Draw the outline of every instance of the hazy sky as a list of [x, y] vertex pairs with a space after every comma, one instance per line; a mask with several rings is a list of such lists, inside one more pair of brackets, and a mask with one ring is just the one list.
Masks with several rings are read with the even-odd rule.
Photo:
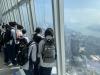
[[[100, 35], [100, 0], [64, 0], [64, 20], [65, 24], [67, 27], [79, 32], [80, 32], [86, 35], [93, 35], [99, 37], [100, 37], [99, 33]], [[52, 13], [52, 6], [51, 1], [53, 0], [35, 0], [35, 6], [38, 25], [46, 28], [47, 27], [53, 24]]]
[[63, 0], [65, 1], [64, 4], [64, 17], [65, 21], [64, 19], [65, 24], [67, 27], [72, 29], [76, 31], [82, 32], [84, 34], [89, 35], [93, 35], [99, 37], [100, 37], [100, 0]]

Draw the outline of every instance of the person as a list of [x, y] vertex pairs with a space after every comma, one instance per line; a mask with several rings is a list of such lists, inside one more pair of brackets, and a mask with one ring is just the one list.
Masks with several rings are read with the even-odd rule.
[[23, 30], [23, 26], [21, 25], [17, 25], [16, 36], [16, 41], [18, 42], [23, 35], [22, 30]]
[[23, 35], [23, 38], [25, 38], [29, 44], [30, 41], [29, 39], [26, 35], [26, 31], [27, 32], [24, 28], [22, 31]]
[[33, 40], [36, 42], [37, 46], [37, 51], [36, 55], [37, 53], [36, 61], [34, 65], [34, 75], [39, 75], [39, 69], [40, 57], [38, 55], [38, 45], [40, 41], [44, 38], [41, 34], [42, 34], [42, 29], [38, 27], [37, 27], [35, 31], [35, 33], [33, 37]]
[[3, 37], [4, 47], [4, 61], [6, 65], [9, 65], [10, 64], [9, 60], [10, 62], [10, 52], [9, 54], [10, 50], [10, 38], [9, 40], [10, 35], [9, 37], [10, 31], [10, 27], [7, 23], [5, 26], [5, 32], [3, 36], [5, 37]]
[[[33, 40], [29, 45], [28, 56], [28, 60], [25, 64], [25, 65], [22, 66], [23, 69], [26, 75], [34, 75], [34, 64], [36, 61], [36, 57], [37, 47], [35, 42]], [[24, 39], [26, 40], [25, 37]]]
[[55, 66], [55, 61], [56, 63], [55, 59], [56, 61], [56, 51], [55, 47], [54, 36], [53, 29], [51, 28], [47, 28], [45, 32], [45, 38], [42, 40], [41, 41], [39, 44], [39, 49], [40, 63], [40, 68], [39, 69], [40, 75], [51, 75], [51, 71], [53, 66]]
[[38, 27], [37, 27], [34, 34], [33, 39], [37, 41], [39, 43], [44, 37], [42, 35], [42, 29]]
[[1, 53], [1, 49], [2, 45], [1, 43], [2, 41], [1, 30], [0, 28], [0, 51]]
[[[16, 37], [15, 49], [14, 47], [15, 51], [14, 59], [16, 59], [16, 58], [18, 54], [19, 47], [20, 39], [22, 39], [23, 35], [22, 30], [23, 30], [23, 26], [18, 24], [17, 23], [16, 33], [15, 31]], [[17, 65], [17, 62], [16, 63]]]
[[16, 56], [16, 51], [15, 47], [16, 41], [16, 35], [17, 25], [19, 25], [15, 22], [9, 22], [9, 24], [11, 27], [11, 31], [12, 39], [10, 41], [10, 49], [9, 53], [11, 62], [8, 66], [17, 65], [16, 58], [15, 60]]

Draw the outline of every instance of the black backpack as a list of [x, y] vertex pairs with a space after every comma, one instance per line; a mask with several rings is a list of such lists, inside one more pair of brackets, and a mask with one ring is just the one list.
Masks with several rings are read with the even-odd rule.
[[28, 48], [26, 48], [22, 49], [22, 50], [18, 52], [17, 59], [17, 63], [21, 66], [23, 66], [28, 60]]
[[25, 65], [29, 59], [28, 56], [29, 47], [32, 45], [32, 41], [30, 42], [29, 43], [29, 44], [25, 46], [24, 45], [26, 44], [20, 43], [19, 47], [19, 51], [17, 57], [17, 63], [21, 66]]
[[53, 63], [55, 61], [56, 57], [56, 50], [54, 42], [54, 41], [53, 37], [52, 39], [47, 39], [43, 40], [45, 41], [44, 47], [42, 53], [42, 58], [44, 63]]
[[4, 43], [6, 43], [13, 39], [13, 37], [11, 33], [11, 29], [7, 29], [4, 36]]

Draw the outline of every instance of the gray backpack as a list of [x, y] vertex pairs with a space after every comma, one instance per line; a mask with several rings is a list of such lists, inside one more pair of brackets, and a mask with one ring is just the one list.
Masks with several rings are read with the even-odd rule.
[[42, 53], [42, 58], [44, 63], [53, 63], [55, 61], [56, 57], [56, 50], [54, 42], [54, 40], [52, 39], [49, 40], [45, 39], [45, 42], [44, 47]]

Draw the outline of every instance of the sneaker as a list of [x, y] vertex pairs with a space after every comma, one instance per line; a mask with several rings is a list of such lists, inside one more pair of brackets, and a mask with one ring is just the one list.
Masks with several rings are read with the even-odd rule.
[[7, 67], [10, 67], [14, 65], [11, 63], [7, 65], [9, 66]]

